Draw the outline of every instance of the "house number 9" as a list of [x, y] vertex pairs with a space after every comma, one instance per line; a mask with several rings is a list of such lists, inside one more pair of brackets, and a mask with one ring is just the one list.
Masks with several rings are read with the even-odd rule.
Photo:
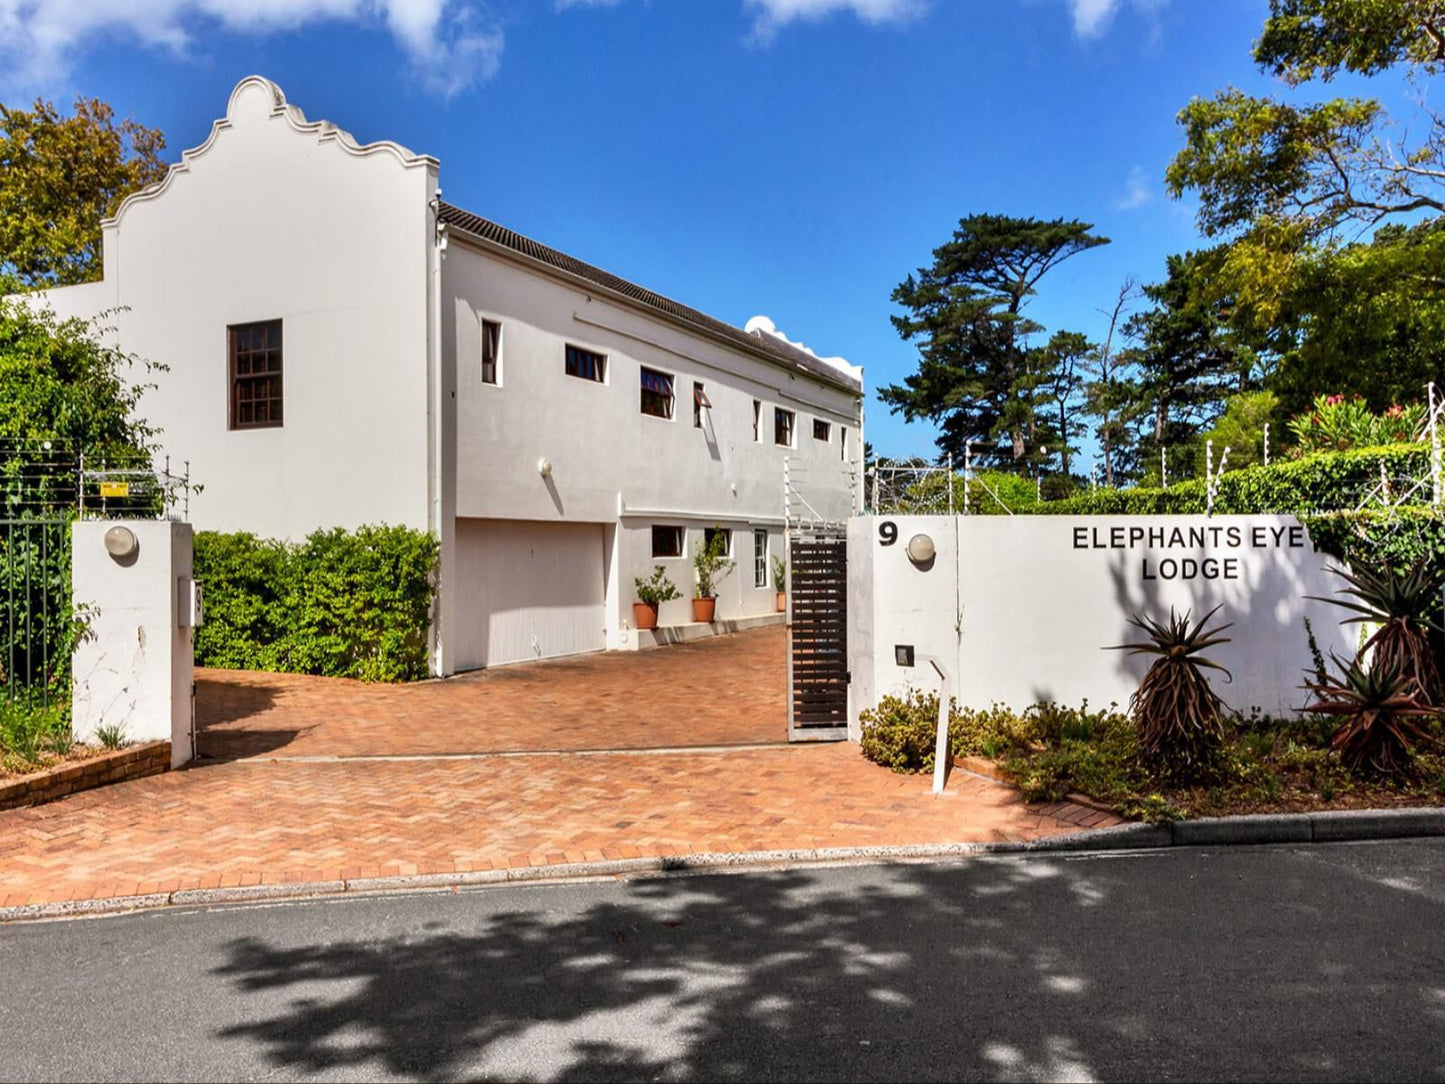
[[893, 521], [884, 521], [879, 526], [878, 530], [879, 532], [880, 544], [885, 547], [894, 545], [898, 539], [898, 527]]

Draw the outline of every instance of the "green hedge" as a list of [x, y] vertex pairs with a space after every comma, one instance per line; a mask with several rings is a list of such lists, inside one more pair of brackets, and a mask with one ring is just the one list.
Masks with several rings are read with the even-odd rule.
[[364, 526], [352, 531], [337, 529], [317, 531], [298, 544], [259, 538], [249, 533], [199, 532], [195, 539], [195, 575], [205, 591], [205, 622], [196, 635], [197, 663], [207, 666], [315, 674], [375, 681], [412, 681], [428, 675], [427, 649], [439, 551], [437, 540], [428, 533], [396, 526]]
[[[1429, 471], [1429, 447], [1424, 445], [1398, 445], [1381, 448], [1319, 453], [1294, 460], [1287, 460], [1225, 473], [1219, 480], [1213, 511], [1217, 513], [1301, 513], [1325, 512], [1359, 506], [1380, 481], [1382, 467], [1392, 486], [1400, 492]], [[1203, 479], [1192, 479], [1167, 487], [1101, 488], [1062, 500], [1044, 502], [1016, 510], [1024, 513], [1054, 515], [1083, 514], [1175, 514], [1206, 512], [1206, 485]], [[1428, 502], [1428, 491], [1411, 499]]]

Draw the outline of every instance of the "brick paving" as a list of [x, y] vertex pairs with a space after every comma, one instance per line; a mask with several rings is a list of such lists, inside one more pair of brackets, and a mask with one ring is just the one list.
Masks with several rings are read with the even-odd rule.
[[199, 747], [203, 757], [418, 754], [620, 748], [632, 749], [786, 741], [784, 629], [775, 627], [636, 653], [611, 653], [489, 669], [444, 680], [402, 685], [372, 685], [344, 679], [209, 669], [196, 670]]
[[[686, 734], [705, 744], [779, 738], [781, 678], [746, 662], [753, 654], [780, 670], [781, 637], [768, 629], [711, 645], [546, 664], [397, 690], [261, 675], [205, 674], [223, 688], [208, 703], [215, 710], [206, 734], [225, 733], [232, 755], [259, 754], [111, 786], [38, 807], [0, 812], [0, 907], [196, 889], [478, 871], [684, 854], [1025, 840], [1119, 822], [1110, 815], [1070, 803], [1027, 807], [1012, 788], [967, 772], [955, 771], [945, 798], [934, 799], [927, 776], [899, 776], [869, 763], [849, 744], [696, 751], [293, 761], [286, 756], [339, 756], [352, 749], [399, 754], [460, 751], [456, 744], [528, 749], [633, 744], [684, 745]], [[241, 718], [235, 708], [254, 688], [271, 688], [257, 718]], [[405, 718], [388, 717], [387, 706], [398, 704]], [[715, 708], [723, 698], [736, 716]]]

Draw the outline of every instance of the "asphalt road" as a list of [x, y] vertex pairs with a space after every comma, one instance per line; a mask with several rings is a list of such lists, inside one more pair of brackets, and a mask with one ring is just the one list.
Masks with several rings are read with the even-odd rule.
[[839, 868], [529, 887], [190, 910], [0, 927], [0, 1078], [17, 1080], [560, 1079], [1058, 1080], [1159, 1079], [1439, 1080], [1445, 1077], [1445, 839], [1391, 843], [980, 858], [947, 864]]

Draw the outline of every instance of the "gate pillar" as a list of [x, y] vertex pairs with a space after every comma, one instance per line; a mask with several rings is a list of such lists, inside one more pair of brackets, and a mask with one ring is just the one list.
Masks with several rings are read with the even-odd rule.
[[189, 524], [161, 520], [81, 520], [72, 528], [72, 593], [76, 614], [84, 630], [77, 640], [72, 669], [72, 717], [75, 738], [91, 741], [102, 727], [120, 727], [125, 741], [170, 741], [173, 768], [185, 763], [194, 756], [193, 703], [193, 627], [199, 620], [199, 596], [192, 579], [192, 530]]

